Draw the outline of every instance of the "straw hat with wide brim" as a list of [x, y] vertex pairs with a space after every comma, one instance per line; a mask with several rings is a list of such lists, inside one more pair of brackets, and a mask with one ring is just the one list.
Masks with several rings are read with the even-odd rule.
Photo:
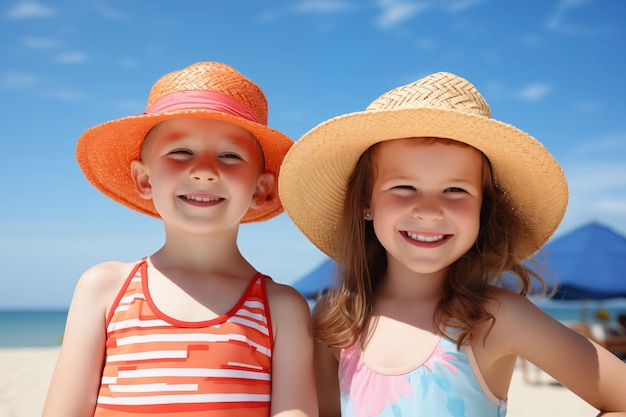
[[[282, 160], [294, 142], [289, 137], [267, 126], [268, 107], [265, 95], [256, 84], [228, 65], [217, 62], [199, 62], [181, 70], [166, 74], [153, 85], [149, 95], [145, 113], [126, 117], [103, 123], [87, 130], [79, 137], [76, 153], [79, 165], [88, 180], [100, 191], [114, 200], [137, 211], [160, 218], [151, 200], [145, 200], [138, 195], [131, 177], [130, 162], [139, 159], [143, 140], [150, 129], [160, 122], [174, 118], [197, 118], [224, 121], [240, 126], [250, 132], [259, 142], [264, 153], [266, 171], [271, 172], [277, 177]], [[243, 223], [267, 220], [283, 212], [276, 181], [264, 204], [256, 209], [250, 208], [242, 220]]]
[[364, 111], [338, 116], [316, 126], [299, 139], [288, 153], [282, 165], [279, 180], [279, 193], [286, 212], [301, 231], [321, 250], [332, 258], [338, 259], [337, 232], [342, 213], [347, 183], [360, 155], [375, 143], [399, 138], [422, 137], [448, 138], [471, 145], [487, 156], [491, 163], [496, 184], [503, 191], [528, 232], [526, 237], [518, 243], [521, 254], [531, 255], [544, 244], [557, 228], [565, 214], [568, 198], [568, 189], [566, 179], [559, 165], [542, 144], [528, 134], [508, 124], [492, 119], [488, 105], [476, 88], [466, 80], [454, 74], [439, 72], [387, 92], [372, 102]]

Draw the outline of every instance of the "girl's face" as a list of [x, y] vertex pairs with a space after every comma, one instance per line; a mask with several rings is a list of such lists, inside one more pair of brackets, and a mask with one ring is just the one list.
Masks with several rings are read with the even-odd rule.
[[374, 160], [377, 166], [370, 207], [365, 211], [371, 218], [377, 238], [386, 250], [389, 264], [398, 263], [413, 272], [428, 274], [443, 271], [468, 251], [475, 242], [479, 231], [482, 196], [482, 154], [473, 147], [448, 143], [435, 139], [412, 138], [386, 141], [379, 144], [375, 151]]
[[244, 129], [232, 124], [220, 121], [188, 118], [169, 120], [156, 125], [147, 136], [142, 151], [142, 160], [133, 162], [131, 168], [140, 193], [145, 198], [151, 198], [158, 212], [167, 224], [177, 224], [194, 231], [231, 229], [236, 228], [243, 216], [251, 206], [258, 206], [273, 184], [273, 174], [262, 172], [262, 156], [260, 148], [253, 136]]

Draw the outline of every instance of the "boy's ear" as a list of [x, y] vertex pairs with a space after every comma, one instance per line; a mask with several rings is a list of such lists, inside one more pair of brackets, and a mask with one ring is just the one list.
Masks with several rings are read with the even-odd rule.
[[252, 201], [250, 207], [256, 209], [260, 207], [267, 201], [267, 197], [270, 192], [271, 191], [275, 181], [275, 177], [273, 173], [269, 172], [265, 172], [258, 177], [257, 183], [256, 190], [252, 197]]
[[152, 191], [151, 189], [150, 178], [142, 161], [138, 160], [133, 160], [130, 167], [131, 171], [131, 176], [137, 192], [139, 196], [147, 200], [152, 198]]

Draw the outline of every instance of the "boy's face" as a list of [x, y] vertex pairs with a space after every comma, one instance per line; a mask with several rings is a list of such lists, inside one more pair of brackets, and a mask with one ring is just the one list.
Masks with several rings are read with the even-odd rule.
[[482, 156], [479, 151], [469, 146], [445, 144], [438, 140], [414, 138], [387, 141], [380, 144], [375, 152], [376, 175], [373, 187], [370, 209], [376, 236], [387, 252], [389, 265], [400, 265], [411, 271], [426, 274], [443, 271], [468, 251], [477, 239], [480, 223], [480, 213], [482, 201]]
[[260, 146], [254, 137], [245, 129], [227, 122], [192, 118], [170, 119], [155, 126], [147, 136], [144, 142], [141, 161], [133, 161], [131, 169], [138, 191], [143, 198], [152, 199], [157, 210], [166, 223], [184, 221], [197, 227], [225, 228], [236, 227], [249, 208], [261, 206], [275, 181], [272, 173], [263, 173], [263, 156]]

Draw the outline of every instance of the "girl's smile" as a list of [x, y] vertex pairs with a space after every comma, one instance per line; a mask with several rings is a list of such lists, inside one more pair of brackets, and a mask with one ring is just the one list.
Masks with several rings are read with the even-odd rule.
[[437, 245], [442, 244], [452, 236], [450, 235], [436, 234], [432, 234], [414, 233], [407, 231], [401, 231], [409, 240], [413, 241], [417, 245], [423, 247], [431, 247]]

